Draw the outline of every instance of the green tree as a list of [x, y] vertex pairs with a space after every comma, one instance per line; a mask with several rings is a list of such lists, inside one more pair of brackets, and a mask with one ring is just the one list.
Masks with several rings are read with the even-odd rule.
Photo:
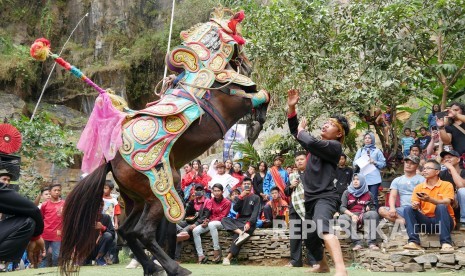
[[374, 106], [391, 106], [395, 116], [396, 105], [407, 102], [410, 97], [418, 97], [427, 100], [434, 97], [433, 91], [440, 87], [443, 106], [451, 88], [459, 90], [455, 85], [463, 85], [463, 73], [465, 61], [464, 37], [465, 21], [463, 0], [424, 1], [418, 0], [388, 0], [328, 1], [322, 0], [310, 1], [285, 0], [281, 1], [235, 1], [247, 11], [244, 32], [249, 41], [248, 51], [255, 64], [254, 80], [273, 93], [268, 123], [272, 127], [282, 125], [285, 121], [285, 101], [287, 88], [296, 87], [303, 91], [299, 113], [308, 117], [311, 123], [320, 116], [335, 113], [353, 114], [351, 120], [361, 122], [360, 116]]
[[40, 160], [51, 163], [60, 167], [67, 167], [74, 163], [74, 156], [79, 153], [73, 141], [72, 143], [73, 132], [54, 123], [50, 116], [46, 113], [41, 113], [31, 122], [29, 117], [25, 117], [9, 122], [19, 130], [22, 136], [22, 145], [19, 153], [22, 158], [20, 182], [21, 184], [21, 192], [27, 196], [34, 196], [43, 184], [44, 177], [38, 171], [36, 162]]

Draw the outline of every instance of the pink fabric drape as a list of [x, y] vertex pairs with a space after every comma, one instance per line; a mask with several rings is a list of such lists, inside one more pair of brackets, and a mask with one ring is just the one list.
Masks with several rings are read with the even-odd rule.
[[77, 148], [84, 153], [81, 170], [85, 173], [90, 173], [105, 161], [109, 161], [114, 158], [118, 150], [122, 145], [122, 123], [126, 116], [126, 114], [118, 110], [112, 105], [111, 100], [107, 93], [103, 93], [97, 97], [93, 110], [77, 145]]

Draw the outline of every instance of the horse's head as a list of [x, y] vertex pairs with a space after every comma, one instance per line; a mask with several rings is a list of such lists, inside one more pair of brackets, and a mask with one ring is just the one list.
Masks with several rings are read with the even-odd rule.
[[265, 120], [269, 94], [264, 91], [257, 92], [256, 85], [249, 77], [252, 66], [244, 51], [245, 40], [241, 35], [240, 22], [246, 17], [242, 11], [235, 13], [228, 9], [218, 8], [213, 11], [209, 22], [198, 24], [188, 30], [181, 32], [182, 45], [173, 49], [167, 57], [167, 65], [171, 70], [179, 73], [178, 80], [176, 88], [184, 90], [200, 99], [210, 101], [212, 106], [222, 111], [230, 110], [223, 113], [225, 124], [221, 127], [224, 135], [225, 129], [247, 114], [252, 114], [253, 119], [260, 125], [260, 129]]

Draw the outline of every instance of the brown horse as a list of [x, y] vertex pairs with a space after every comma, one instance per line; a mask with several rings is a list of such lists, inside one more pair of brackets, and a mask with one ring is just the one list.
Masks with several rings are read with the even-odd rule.
[[[169, 275], [189, 275], [190, 271], [181, 267], [162, 250], [156, 241], [157, 228], [164, 215], [162, 206], [151, 190], [147, 177], [134, 169], [118, 154], [114, 160], [100, 167], [80, 182], [67, 197], [63, 218], [63, 241], [61, 251], [61, 264], [62, 272], [66, 274], [72, 270], [73, 265], [82, 261], [88, 256], [95, 245], [97, 234], [94, 228], [100, 206], [106, 174], [111, 170], [126, 204], [126, 211], [128, 216], [124, 224], [118, 229], [118, 233], [127, 240], [129, 246], [144, 269], [144, 275], [152, 275], [160, 270], [145, 254], [143, 248], [148, 249], [161, 264]], [[175, 183], [180, 183], [180, 177], [177, 171], [183, 165], [201, 154], [222, 137], [222, 131], [213, 117], [207, 114], [202, 117], [201, 124], [194, 122], [178, 140], [174, 145], [170, 155], [170, 159]], [[229, 128], [246, 114], [252, 112], [252, 103], [250, 99], [232, 95], [212, 89], [210, 102], [218, 111]], [[264, 104], [255, 109], [259, 122], [263, 124], [266, 114], [267, 104]], [[231, 89], [238, 88], [232, 85]]]
[[[163, 207], [152, 191], [147, 177], [133, 168], [118, 154], [111, 162], [101, 166], [92, 173], [79, 182], [67, 198], [63, 218], [63, 229], [62, 246], [60, 254], [61, 260], [61, 273], [68, 274], [74, 271], [73, 266], [83, 261], [90, 253], [95, 246], [97, 235], [94, 226], [98, 218], [98, 212], [103, 193], [106, 174], [111, 170], [120, 190], [121, 194], [125, 201], [127, 218], [123, 225], [118, 229], [118, 233], [125, 239], [138, 260], [143, 265], [144, 275], [153, 275], [163, 269], [154, 264], [146, 255], [143, 249], [149, 250], [160, 263], [169, 275], [189, 275], [190, 271], [181, 267], [164, 252], [157, 242], [157, 229], [164, 216]], [[197, 119], [175, 143], [170, 154], [170, 163], [173, 173], [174, 183], [180, 184], [180, 175], [176, 172], [184, 164], [192, 160], [210, 147], [224, 135], [219, 123], [208, 112], [202, 117], [200, 125]], [[230, 84], [227, 89], [212, 90], [208, 101], [222, 118], [227, 128], [232, 127], [239, 119], [253, 111], [258, 121], [263, 124], [266, 116], [267, 102], [253, 109], [251, 98], [229, 94], [230, 89], [244, 89], [238, 85]], [[206, 101], [204, 98], [198, 101]]]
[[[173, 86], [172, 95], [195, 102], [205, 111], [204, 115], [192, 123], [179, 137], [169, 153], [169, 163], [173, 176], [173, 183], [179, 187], [180, 179], [178, 172], [181, 166], [197, 157], [224, 136], [226, 130], [232, 127], [236, 122], [247, 114], [253, 113], [257, 121], [263, 125], [270, 96], [264, 91], [256, 93], [255, 85], [248, 77], [251, 67], [242, 49], [244, 42], [236, 26], [244, 17], [243, 13], [232, 14], [232, 18], [224, 19], [224, 10], [217, 10], [210, 22], [181, 33], [184, 45], [172, 51], [167, 62], [171, 69], [181, 74], [177, 83]], [[82, 263], [95, 247], [98, 234], [94, 227], [98, 218], [107, 173], [111, 171], [120, 189], [121, 195], [125, 201], [127, 218], [117, 231], [124, 238], [144, 270], [144, 275], [154, 275], [164, 269], [168, 275], [190, 275], [190, 271], [179, 266], [158, 244], [166, 240], [176, 244], [175, 225], [167, 223], [162, 202], [154, 194], [148, 177], [134, 168], [118, 153], [112, 160], [94, 170], [91, 174], [81, 180], [67, 197], [63, 215], [62, 244], [60, 254], [60, 266], [62, 275], [77, 272], [75, 265]], [[145, 255], [144, 248], [150, 251], [163, 268], [156, 265]], [[193, 87], [203, 89], [204, 94], [193, 93]], [[163, 231], [161, 225], [170, 227], [175, 229]]]

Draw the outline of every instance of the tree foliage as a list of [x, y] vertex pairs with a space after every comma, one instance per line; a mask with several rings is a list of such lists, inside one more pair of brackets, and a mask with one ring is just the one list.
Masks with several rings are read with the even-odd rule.
[[249, 39], [248, 52], [255, 63], [255, 80], [262, 86], [272, 92], [273, 99], [269, 123], [272, 127], [281, 125], [285, 122], [284, 113], [286, 90], [292, 87], [298, 87], [303, 91], [300, 110], [312, 120], [323, 114], [352, 112], [356, 115], [375, 105], [384, 105], [395, 106], [406, 101], [413, 96], [429, 99], [433, 98], [433, 91], [440, 86], [443, 94], [447, 96], [447, 91], [462, 79], [465, 57], [463, 29], [465, 31], [464, 0], [425, 1], [421, 0], [393, 0], [326, 1], [322, 0], [308, 1], [293, 0], [273, 1], [233, 1], [244, 8], [248, 16], [245, 22], [244, 35]]
[[73, 137], [73, 132], [54, 123], [47, 113], [39, 113], [37, 117], [31, 122], [28, 116], [9, 122], [19, 130], [22, 136], [22, 145], [19, 153], [22, 158], [20, 181], [23, 193], [28, 194], [32, 191], [34, 195], [43, 183], [44, 178], [39, 172], [36, 163], [40, 159], [60, 167], [67, 167], [74, 163], [74, 156], [79, 153], [75, 145], [71, 138]]

